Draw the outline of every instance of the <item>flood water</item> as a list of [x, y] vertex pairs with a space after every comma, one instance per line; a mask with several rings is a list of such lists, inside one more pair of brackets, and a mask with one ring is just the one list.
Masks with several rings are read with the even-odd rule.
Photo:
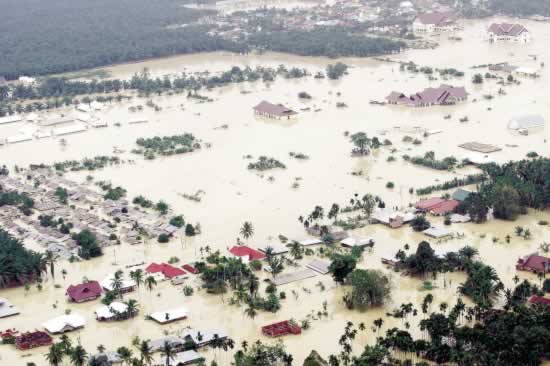
[[[549, 58], [550, 25], [522, 20], [534, 37], [532, 44], [490, 44], [483, 40], [484, 30], [492, 20], [464, 22], [463, 41], [448, 41], [446, 35], [440, 37], [441, 46], [433, 50], [410, 50], [391, 59], [415, 62], [421, 66], [454, 67], [466, 73], [464, 78], [430, 81], [425, 75], [400, 72], [397, 64], [365, 59], [345, 59], [350, 74], [337, 81], [308, 79], [247, 83], [200, 92], [215, 101], [200, 104], [181, 95], [154, 97], [154, 102], [163, 108], [159, 113], [145, 106], [143, 112], [129, 113], [128, 107], [147, 103], [145, 98], [113, 105], [96, 115], [112, 124], [107, 128], [65, 137], [68, 146], [62, 147], [56, 138], [0, 147], [0, 162], [22, 165], [111, 154], [114, 146], [130, 152], [137, 137], [164, 136], [189, 132], [212, 145], [192, 154], [146, 161], [127, 152], [121, 156], [137, 162], [92, 173], [96, 180], [108, 180], [127, 189], [129, 198], [142, 194], [155, 201], [162, 199], [190, 222], [200, 222], [203, 235], [162, 244], [108, 248], [102, 258], [80, 263], [58, 262], [55, 282], [48, 278], [43, 290], [3, 289], [0, 294], [19, 308], [22, 315], [0, 320], [0, 329], [32, 330], [68, 309], [87, 318], [86, 327], [71, 338], [78, 338], [90, 353], [101, 343], [111, 350], [130, 345], [133, 336], [152, 339], [186, 326], [198, 328], [224, 328], [237, 343], [262, 339], [260, 327], [271, 322], [292, 318], [301, 320], [327, 302], [329, 317], [312, 321], [311, 328], [299, 336], [289, 336], [282, 339], [298, 366], [313, 348], [325, 357], [339, 351], [338, 340], [347, 321], [366, 324], [368, 329], [357, 337], [354, 351], [359, 352], [363, 343], [374, 342], [376, 334], [370, 330], [373, 320], [384, 317], [383, 330], [402, 323], [383, 315], [404, 302], [412, 302], [418, 309], [426, 292], [416, 291], [422, 280], [393, 275], [392, 301], [383, 308], [360, 312], [347, 310], [341, 300], [345, 288], [337, 288], [327, 275], [280, 287], [287, 295], [278, 314], [261, 312], [254, 320], [244, 317], [243, 309], [228, 305], [228, 296], [213, 296], [200, 291], [188, 298], [177, 288], [163, 282], [150, 293], [143, 288], [125, 298], [136, 298], [141, 305], [140, 315], [132, 320], [114, 323], [97, 323], [92, 313], [101, 303], [67, 304], [64, 295], [67, 285], [81, 282], [84, 277], [100, 280], [107, 274], [133, 263], [166, 261], [176, 255], [182, 264], [200, 259], [199, 248], [207, 245], [223, 252], [234, 244], [244, 220], [254, 225], [254, 236], [247, 241], [251, 245], [276, 242], [279, 234], [298, 240], [308, 237], [296, 218], [311, 211], [315, 205], [346, 204], [354, 193], [380, 195], [389, 206], [405, 206], [419, 199], [408, 191], [477, 171], [471, 167], [451, 173], [415, 167], [401, 160], [402, 154], [420, 155], [433, 150], [438, 158], [453, 155], [460, 159], [470, 154], [457, 145], [472, 141], [498, 145], [503, 150], [490, 155], [499, 162], [522, 158], [531, 150], [548, 157], [548, 128], [523, 137], [510, 132], [506, 126], [511, 117], [533, 113], [550, 116], [547, 86], [550, 76], [547, 68], [541, 68], [540, 79], [518, 77], [522, 84], [504, 87], [506, 95], [496, 95], [500, 86], [491, 80], [478, 87], [471, 83], [472, 76], [487, 69], [475, 70], [471, 66], [505, 61], [518, 66], [537, 68]], [[532, 212], [515, 222], [491, 221], [483, 225], [455, 224], [450, 230], [465, 234], [464, 238], [444, 242], [430, 241], [439, 250], [455, 250], [467, 244], [478, 249], [483, 260], [494, 267], [505, 284], [512, 287], [517, 257], [536, 251], [541, 242], [550, 240], [549, 227], [536, 225], [540, 219], [550, 220], [549, 212]], [[153, 76], [194, 71], [222, 71], [234, 65], [299, 66], [316, 73], [334, 60], [274, 54], [239, 56], [218, 53], [170, 58], [110, 67], [111, 77], [127, 78], [147, 67]], [[408, 94], [442, 83], [466, 87], [470, 100], [455, 106], [420, 109], [370, 105], [369, 100], [381, 100], [394, 89]], [[413, 250], [424, 237], [407, 227], [394, 230], [378, 225], [356, 230], [353, 234], [375, 238], [374, 252], [364, 254], [360, 268], [383, 269], [379, 258], [393, 255], [408, 242]], [[350, 157], [352, 146], [345, 134], [361, 131], [394, 142], [365, 158]], [[263, 99], [299, 110], [310, 107], [291, 120], [267, 120], [253, 116], [252, 107]], [[44, 366], [46, 348], [21, 353], [11, 346], [0, 347], [0, 364], [17, 365], [32, 361]], [[456, 303], [456, 289], [465, 276], [456, 273], [436, 280], [434, 308], [441, 302]], [[145, 314], [180, 306], [189, 308], [189, 318], [165, 327], [144, 319]], [[256, 158], [262, 155], [276, 158], [287, 165], [287, 170], [268, 171], [261, 175], [247, 170], [249, 154]], [[230, 353], [206, 351], [207, 361], [216, 358], [221, 365], [230, 364]], [[533, 239], [525, 240], [514, 236], [515, 225], [530, 228]], [[201, 202], [188, 201], [180, 196], [200, 190], [205, 191]], [[22, 124], [0, 127], [0, 136], [12, 135]], [[423, 140], [419, 146], [401, 142], [405, 134]], [[302, 162], [291, 158], [289, 152], [306, 153], [311, 159]], [[149, 119], [149, 124], [127, 125], [127, 120], [137, 117]], [[413, 128], [443, 131], [426, 138]], [[313, 100], [301, 101], [297, 95], [302, 90], [312, 95]], [[395, 162], [387, 162], [391, 147], [397, 149]], [[69, 176], [83, 182], [88, 172]], [[420, 315], [410, 323], [415, 334]], [[396, 183], [393, 190], [385, 188], [388, 181]], [[338, 101], [346, 103], [348, 108], [336, 108]], [[538, 279], [528, 274], [517, 273], [522, 278]], [[64, 280], [60, 274], [61, 268], [69, 272]], [[463, 124], [458, 119], [467, 116], [469, 121]], [[323, 292], [317, 282], [322, 281], [326, 288]], [[299, 177], [299, 188], [291, 187]], [[508, 233], [512, 243], [503, 242]], [[190, 281], [197, 290], [199, 282]], [[442, 224], [439, 218], [430, 221]], [[485, 99], [491, 93], [495, 99]]]

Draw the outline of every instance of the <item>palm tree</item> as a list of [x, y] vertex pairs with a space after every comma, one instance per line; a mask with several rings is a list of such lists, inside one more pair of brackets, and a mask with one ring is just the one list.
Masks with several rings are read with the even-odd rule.
[[98, 353], [104, 353], [106, 349], [104, 345], [101, 344], [97, 346], [97, 349]]
[[151, 292], [157, 284], [157, 283], [154, 277], [153, 276], [149, 276], [147, 277], [146, 277], [144, 282], [147, 289]]
[[73, 348], [70, 353], [69, 356], [72, 365], [77, 366], [84, 366], [86, 361], [88, 357], [88, 355], [84, 348], [79, 344]]
[[122, 299], [123, 276], [123, 271], [121, 270], [117, 270], [114, 274], [111, 284], [111, 286], [116, 295], [121, 299]]
[[290, 253], [295, 260], [301, 259], [302, 257], [302, 247], [299, 242], [295, 241], [293, 241], [290, 246]]
[[130, 277], [136, 284], [139, 290], [141, 284], [143, 284], [143, 270], [141, 269], [137, 269], [134, 271], [130, 271]]
[[251, 274], [249, 278], [248, 285], [249, 291], [251, 296], [255, 296], [259, 288], [259, 281], [258, 277], [253, 274]]
[[165, 341], [164, 344], [161, 349], [161, 353], [165, 358], [165, 366], [170, 366], [170, 361], [174, 359], [176, 353], [172, 345], [167, 341]]
[[257, 316], [257, 312], [253, 303], [251, 302], [249, 302], [248, 307], [244, 310], [245, 315], [252, 319], [253, 319]]
[[130, 362], [132, 358], [132, 354], [131, 350], [126, 347], [120, 347], [117, 349], [117, 353], [120, 358], [128, 365], [130, 365]]
[[125, 303], [125, 304], [127, 307], [126, 313], [128, 318], [132, 318], [137, 314], [138, 310], [138, 303], [135, 299], [131, 299], [126, 302]]
[[48, 250], [44, 258], [50, 269], [50, 273], [52, 277], [52, 279], [55, 279], [55, 262], [57, 258], [54, 254], [53, 252]]
[[72, 347], [72, 343], [69, 337], [65, 334], [63, 334], [60, 338], [60, 343], [59, 343], [61, 348], [66, 355], [70, 355]]
[[246, 240], [252, 237], [254, 233], [254, 229], [252, 223], [245, 221], [243, 224], [242, 228], [240, 229], [240, 233], [242, 237]]
[[49, 349], [49, 351], [45, 356], [46, 360], [48, 361], [51, 366], [57, 366], [61, 364], [65, 354], [63, 347], [61, 343], [56, 343], [58, 344], [52, 344]]
[[141, 362], [147, 365], [151, 365], [152, 361], [153, 363], [152, 349], [147, 340], [142, 340], [139, 346], [140, 358]]

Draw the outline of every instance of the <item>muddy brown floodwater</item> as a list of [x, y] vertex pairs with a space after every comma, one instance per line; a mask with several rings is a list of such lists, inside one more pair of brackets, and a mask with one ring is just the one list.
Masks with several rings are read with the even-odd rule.
[[[418, 199], [409, 190], [473, 172], [473, 167], [447, 173], [416, 167], [402, 161], [401, 154], [417, 155], [431, 150], [440, 158], [451, 155], [461, 158], [469, 154], [456, 146], [469, 141], [496, 144], [504, 149], [490, 156], [500, 162], [523, 158], [530, 150], [548, 156], [548, 128], [525, 137], [513, 134], [505, 127], [512, 116], [534, 113], [550, 116], [547, 87], [550, 75], [544, 67], [539, 79], [519, 78], [521, 85], [505, 86], [506, 95], [497, 96], [499, 85], [491, 81], [475, 87], [471, 82], [474, 65], [503, 62], [535, 68], [550, 58], [550, 24], [523, 21], [534, 37], [532, 44], [490, 44], [483, 40], [485, 27], [494, 19], [464, 22], [463, 41], [449, 41], [444, 34], [436, 50], [411, 50], [392, 58], [433, 67], [454, 67], [467, 73], [463, 79], [429, 81], [427, 77], [399, 71], [398, 65], [366, 59], [345, 59], [351, 70], [342, 80], [279, 80], [268, 85], [261, 82], [234, 85], [202, 92], [215, 102], [199, 104], [181, 95], [154, 97], [162, 112], [146, 108], [138, 114], [150, 123], [126, 126], [125, 122], [138, 115], [128, 112], [128, 106], [146, 103], [144, 98], [110, 106], [97, 115], [110, 122], [111, 127], [65, 137], [68, 146], [62, 148], [56, 139], [27, 142], [0, 148], [0, 162], [22, 166], [112, 153], [113, 145], [130, 152], [137, 137], [160, 136], [188, 132], [213, 145], [192, 154], [146, 161], [126, 153], [122, 157], [136, 160], [136, 164], [109, 168], [92, 173], [96, 180], [104, 179], [127, 188], [129, 198], [142, 193], [154, 200], [164, 199], [189, 220], [201, 223], [203, 234], [192, 239], [178, 240], [166, 245], [153, 243], [144, 246], [108, 248], [102, 258], [80, 263], [58, 262], [56, 280], [48, 279], [43, 290], [7, 289], [0, 292], [21, 310], [20, 316], [0, 320], [0, 329], [32, 330], [68, 309], [87, 317], [87, 327], [75, 334], [90, 353], [101, 343], [109, 349], [130, 345], [132, 336], [153, 339], [183, 327], [224, 328], [235, 341], [262, 339], [259, 327], [273, 321], [291, 318], [301, 320], [327, 302], [329, 318], [315, 321], [303, 335], [286, 337], [282, 340], [299, 365], [313, 348], [325, 356], [339, 351], [337, 342], [347, 321], [366, 324], [368, 329], [356, 339], [354, 352], [360, 352], [361, 344], [374, 341], [376, 334], [370, 330], [373, 320], [384, 316], [384, 329], [402, 323], [383, 315], [404, 302], [412, 302], [418, 307], [426, 293], [416, 290], [422, 281], [393, 274], [392, 301], [383, 308], [362, 312], [347, 311], [341, 301], [344, 289], [336, 287], [328, 275], [280, 287], [288, 294], [278, 314], [260, 313], [254, 320], [244, 317], [243, 309], [228, 305], [228, 297], [215, 296], [199, 291], [189, 298], [168, 283], [162, 283], [150, 293], [145, 288], [126, 297], [138, 299], [142, 310], [136, 319], [115, 323], [97, 323], [92, 315], [99, 301], [76, 305], [65, 302], [65, 287], [86, 278], [100, 280], [107, 274], [132, 263], [162, 261], [178, 255], [183, 264], [200, 258], [199, 247], [208, 245], [223, 252], [234, 243], [243, 221], [252, 221], [255, 230], [250, 245], [275, 242], [279, 233], [296, 240], [307, 236], [297, 218], [317, 205], [345, 204], [354, 193], [379, 195], [391, 206], [405, 206]], [[536, 225], [540, 219], [550, 220], [548, 212], [530, 212], [515, 222], [491, 221], [484, 225], [454, 224], [451, 229], [466, 236], [445, 242], [430, 241], [439, 250], [455, 250], [468, 243], [479, 250], [481, 259], [494, 267], [506, 285], [511, 287], [517, 258], [536, 250], [541, 241], [550, 240], [549, 228]], [[127, 78], [147, 66], [154, 76], [189, 71], [222, 71], [234, 65], [299, 66], [314, 72], [335, 61], [275, 54], [240, 56], [216, 53], [154, 60], [108, 68], [112, 77]], [[369, 105], [370, 100], [381, 100], [394, 89], [409, 93], [444, 82], [468, 88], [469, 101], [455, 106], [420, 109]], [[354, 234], [372, 236], [377, 241], [373, 253], [365, 253], [359, 267], [383, 269], [379, 258], [393, 255], [408, 242], [413, 250], [424, 237], [406, 227], [395, 230], [376, 225], [357, 230]], [[366, 158], [351, 158], [347, 132], [363, 131], [393, 141], [397, 162], [386, 162], [391, 150], [385, 148]], [[300, 109], [312, 108], [290, 121], [277, 121], [255, 118], [251, 108], [263, 99]], [[9, 346], [1, 346], [0, 359], [1, 365], [19, 365], [31, 361], [44, 366], [46, 347], [22, 353]], [[189, 319], [164, 327], [143, 319], [145, 314], [181, 305], [190, 310]], [[436, 281], [439, 288], [432, 291], [436, 304], [456, 302], [458, 286], [465, 276], [454, 273]], [[247, 170], [244, 155], [276, 157], [287, 165], [287, 170], [267, 172], [262, 176]], [[230, 363], [231, 353], [204, 351], [208, 361], [216, 357], [222, 366]], [[515, 225], [527, 226], [533, 234], [529, 241], [514, 236]], [[205, 191], [201, 203], [185, 200], [180, 194]], [[426, 138], [412, 131], [415, 126], [443, 132]], [[415, 146], [401, 142], [405, 134], [422, 139], [422, 145]], [[288, 152], [300, 152], [311, 156], [308, 161], [291, 160]], [[298, 91], [306, 91], [314, 98], [306, 103], [297, 98]], [[0, 127], [0, 136], [11, 135], [17, 126]], [[411, 330], [418, 335], [417, 319], [413, 319]], [[70, 175], [83, 182], [86, 173]], [[388, 180], [396, 183], [392, 191], [385, 187]], [[510, 244], [503, 243], [506, 234], [513, 236]], [[345, 102], [349, 108], [336, 108], [337, 102]], [[327, 288], [323, 292], [316, 284], [321, 280]], [[538, 280], [529, 274], [518, 273], [520, 277]], [[484, 100], [484, 94], [496, 95], [493, 100]], [[61, 268], [69, 272], [64, 280], [60, 274]], [[470, 119], [466, 124], [458, 121], [465, 115]], [[299, 188], [291, 188], [298, 176]], [[116, 122], [122, 122], [122, 128], [111, 126]], [[362, 177], [350, 174], [362, 170]], [[294, 289], [299, 298], [290, 295]], [[226, 124], [228, 129], [215, 129]]]

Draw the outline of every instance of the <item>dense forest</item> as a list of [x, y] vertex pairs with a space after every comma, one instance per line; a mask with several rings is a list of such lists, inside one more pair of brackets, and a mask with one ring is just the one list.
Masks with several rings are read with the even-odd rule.
[[[220, 50], [241, 51], [241, 47], [231, 42], [208, 36], [204, 28], [193, 25], [184, 27], [205, 13], [183, 7], [180, 0], [119, 0], [115, 1], [105, 0], [47, 0], [1, 0], [0, 4], [3, 16], [0, 25], [0, 48], [2, 52], [0, 59], [0, 75], [10, 79], [23, 75], [37, 75], [63, 72], [121, 62], [185, 53]], [[167, 28], [175, 25], [182, 25], [178, 28]]]
[[39, 278], [46, 270], [46, 263], [43, 255], [26, 249], [20, 241], [14, 238], [4, 230], [0, 229], [0, 288], [12, 286], [20, 285]]
[[352, 56], [361, 57], [384, 54], [396, 53], [407, 46], [404, 42], [398, 41], [393, 41], [385, 38], [375, 37], [366, 37], [358, 35], [353, 35], [343, 31], [327, 29], [319, 29], [314, 31], [293, 31], [261, 32], [251, 36], [249, 40], [250, 44], [257, 48], [273, 51], [289, 53], [305, 56], [326, 56], [331, 57]]

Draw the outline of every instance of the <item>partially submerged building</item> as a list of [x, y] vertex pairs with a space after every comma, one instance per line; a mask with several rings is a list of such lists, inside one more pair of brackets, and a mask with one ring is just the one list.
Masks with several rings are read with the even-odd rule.
[[519, 258], [516, 264], [516, 269], [522, 271], [528, 271], [536, 273], [546, 273], [550, 272], [550, 258], [538, 255], [538, 253], [536, 252], [520, 258]]
[[257, 105], [253, 109], [255, 114], [264, 117], [277, 119], [286, 118], [288, 119], [298, 113], [289, 108], [281, 104], [274, 104], [266, 101], [262, 101]]
[[4, 298], [0, 298], [0, 318], [3, 318], [13, 316], [19, 314], [19, 310], [6, 299]]
[[509, 41], [516, 42], [527, 43], [531, 41], [531, 36], [528, 30], [524, 26], [520, 24], [500, 23], [493, 23], [488, 27], [487, 34], [488, 38], [491, 42], [500, 41]]
[[70, 314], [68, 315], [63, 315], [52, 319], [44, 323], [43, 322], [43, 327], [51, 334], [57, 334], [64, 333], [76, 330], [84, 327], [86, 323], [85, 319], [81, 316], [77, 314]]
[[443, 84], [437, 88], [427, 88], [422, 91], [416, 93], [409, 96], [406, 95], [402, 92], [392, 91], [385, 99], [389, 104], [398, 105], [404, 105], [414, 107], [425, 107], [439, 105], [453, 105], [466, 100], [467, 98], [467, 94], [464, 87], [457, 87]]
[[452, 13], [448, 12], [431, 12], [419, 14], [416, 18], [413, 23], [413, 32], [418, 33], [425, 33], [444, 32], [453, 31], [459, 29], [459, 28]]
[[234, 256], [240, 258], [245, 262], [256, 260], [263, 260], [266, 256], [265, 254], [259, 251], [244, 245], [237, 245], [229, 249], [229, 252]]
[[182, 307], [171, 309], [163, 311], [159, 311], [151, 314], [148, 316], [155, 321], [160, 324], [165, 324], [180, 320], [186, 319], [188, 314], [187, 308]]
[[100, 297], [102, 293], [102, 289], [100, 285], [97, 281], [89, 281], [84, 283], [76, 285], [70, 285], [67, 289], [66, 293], [70, 301], [78, 303], [94, 300]]

